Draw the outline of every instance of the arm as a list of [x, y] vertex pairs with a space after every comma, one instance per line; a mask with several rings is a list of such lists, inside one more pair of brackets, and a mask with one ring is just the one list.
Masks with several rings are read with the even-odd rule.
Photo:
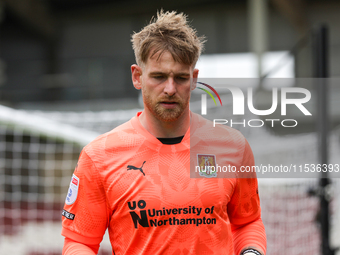
[[72, 254], [82, 254], [82, 251], [88, 250], [88, 252], [84, 254], [97, 254], [99, 247], [99, 245], [108, 226], [110, 212], [107, 204], [106, 195], [98, 169], [92, 160], [83, 149], [72, 179], [64, 207], [62, 219], [62, 235], [66, 237], [64, 247], [63, 254], [69, 255]]
[[[228, 213], [230, 220], [233, 237], [235, 255], [239, 255], [248, 248], [253, 248], [262, 254], [266, 254], [266, 238], [265, 229], [261, 217], [261, 213], [260, 202], [258, 192], [258, 185], [256, 175], [256, 173], [240, 173], [243, 175], [237, 177], [235, 184], [234, 191], [228, 206]], [[254, 156], [248, 143], [246, 140], [241, 166], [254, 166]]]
[[235, 254], [239, 255], [243, 251], [247, 248], [253, 248], [259, 252], [264, 255], [266, 251], [266, 236], [264, 226], [261, 218], [254, 221], [244, 225], [231, 225], [234, 243]]
[[64, 243], [63, 252], [62, 250], [62, 255], [94, 255], [98, 253], [99, 248], [99, 244], [97, 245], [87, 245], [80, 243], [77, 242], [71, 239], [66, 237]]

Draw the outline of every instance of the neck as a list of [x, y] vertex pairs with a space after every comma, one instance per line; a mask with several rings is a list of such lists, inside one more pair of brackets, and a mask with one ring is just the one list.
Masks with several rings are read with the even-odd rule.
[[169, 122], [165, 122], [160, 120], [156, 118], [150, 113], [148, 111], [146, 107], [139, 117], [139, 119], [143, 127], [150, 133], [154, 136], [160, 138], [168, 138], [175, 137], [184, 136], [188, 129], [190, 125], [190, 113], [189, 109], [183, 112], [183, 113], [177, 120]]

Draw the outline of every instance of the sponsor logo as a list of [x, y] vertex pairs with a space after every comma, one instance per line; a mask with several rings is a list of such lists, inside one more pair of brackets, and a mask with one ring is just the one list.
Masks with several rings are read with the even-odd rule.
[[79, 178], [77, 176], [73, 174], [69, 187], [67, 196], [66, 197], [65, 202], [67, 205], [71, 205], [76, 201], [79, 187]]
[[210, 178], [217, 177], [216, 166], [216, 159], [215, 155], [201, 154], [197, 154], [197, 161], [199, 168], [199, 174], [200, 176]]
[[73, 220], [74, 220], [75, 216], [76, 215], [69, 212], [64, 209], [62, 213], [62, 217], [63, 216], [68, 219]]
[[142, 167], [143, 169], [143, 167], [146, 162], [145, 160], [140, 168], [139, 168], [132, 165], [128, 165], [127, 168], [127, 170], [139, 170], [145, 177], [145, 172], [144, 174]]
[[159, 227], [164, 226], [189, 225], [194, 225], [198, 227], [201, 225], [205, 225], [216, 224], [217, 219], [212, 217], [214, 212], [214, 206], [204, 208], [202, 207], [193, 206], [173, 208], [164, 208], [166, 207], [156, 209], [154, 208], [147, 208], [147, 204], [145, 200], [139, 200], [138, 202], [134, 201], [130, 202], [127, 202], [130, 213], [135, 229], [138, 229], [139, 226], [144, 227]]

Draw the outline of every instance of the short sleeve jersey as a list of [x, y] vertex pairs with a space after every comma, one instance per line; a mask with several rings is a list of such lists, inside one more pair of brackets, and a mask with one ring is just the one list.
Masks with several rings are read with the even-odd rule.
[[62, 217], [62, 235], [84, 244], [99, 244], [108, 227], [113, 254], [118, 255], [127, 254], [131, 255], [152, 254], [233, 254], [233, 244], [231, 224], [240, 225], [250, 223], [260, 217], [260, 206], [256, 178], [239, 178], [237, 174], [230, 178], [221, 178], [210, 173], [193, 178], [192, 169], [203, 162], [217, 166], [231, 166], [238, 171], [242, 166], [254, 166], [254, 159], [249, 144], [239, 132], [229, 127], [221, 127], [212, 135], [210, 122], [198, 115], [191, 113], [191, 125], [181, 142], [173, 145], [163, 144], [143, 127], [138, 119], [139, 113], [134, 118], [109, 132], [100, 136], [84, 148], [81, 154], [71, 182]]

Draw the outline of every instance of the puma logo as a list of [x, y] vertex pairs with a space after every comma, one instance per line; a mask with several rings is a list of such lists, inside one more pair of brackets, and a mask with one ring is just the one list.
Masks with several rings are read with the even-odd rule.
[[143, 166], [146, 161], [145, 160], [140, 168], [138, 168], [132, 165], [128, 165], [127, 168], [127, 170], [140, 170], [141, 172], [141, 174], [142, 172], [145, 177], [145, 172], [144, 174], [142, 167], [143, 169]]

